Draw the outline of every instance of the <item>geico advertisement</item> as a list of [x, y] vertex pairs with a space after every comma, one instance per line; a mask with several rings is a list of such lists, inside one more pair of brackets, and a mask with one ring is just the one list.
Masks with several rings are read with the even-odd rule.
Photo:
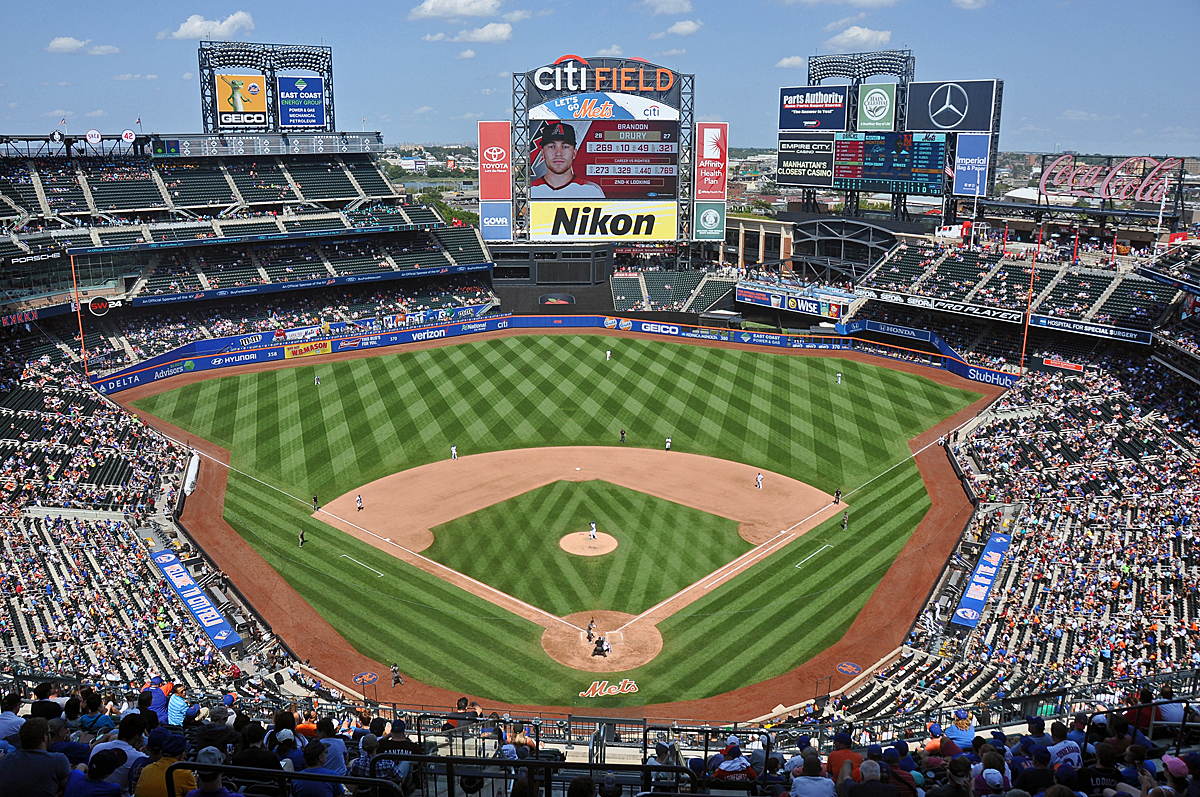
[[530, 202], [531, 225], [530, 232], [531, 239], [564, 241], [581, 240], [630, 241], [676, 240], [677, 208], [675, 201], [601, 201]]
[[215, 76], [215, 89], [217, 97], [217, 108], [219, 124], [226, 127], [265, 127], [267, 123], [267, 101], [264, 78], [261, 74], [241, 75], [229, 75], [221, 74]]

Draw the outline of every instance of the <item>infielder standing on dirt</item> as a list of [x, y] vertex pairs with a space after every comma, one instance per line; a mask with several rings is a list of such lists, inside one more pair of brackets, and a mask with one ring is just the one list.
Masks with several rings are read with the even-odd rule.
[[361, 512], [364, 508], [362, 499], [361, 494], [357, 494], [356, 499], [357, 511]]
[[759, 472], [756, 477], [756, 483], [757, 489], [762, 490], [763, 476], [761, 472]]
[[665, 438], [665, 450], [670, 451], [671, 449], [672, 441], [670, 437]]
[[455, 460], [458, 458], [456, 445], [451, 445], [451, 460]]

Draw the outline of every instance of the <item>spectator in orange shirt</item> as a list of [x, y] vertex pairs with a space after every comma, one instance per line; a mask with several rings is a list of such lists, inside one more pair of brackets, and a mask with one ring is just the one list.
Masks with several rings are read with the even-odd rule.
[[851, 736], [845, 732], [839, 732], [833, 737], [834, 749], [828, 756], [825, 769], [829, 773], [840, 773], [844, 762], [850, 761], [852, 765], [851, 778], [857, 782], [860, 778], [860, 769], [863, 759], [862, 755], [850, 749], [852, 742]]

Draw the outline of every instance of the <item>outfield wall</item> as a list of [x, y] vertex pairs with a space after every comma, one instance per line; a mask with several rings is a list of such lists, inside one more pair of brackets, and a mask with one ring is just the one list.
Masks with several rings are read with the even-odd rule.
[[[886, 330], [874, 328], [881, 325], [871, 321], [839, 325], [839, 334], [830, 336], [804, 336], [734, 330], [604, 316], [499, 316], [395, 330], [378, 331], [355, 328], [343, 322], [329, 325], [329, 335], [312, 336], [310, 327], [282, 333], [259, 333], [197, 341], [103, 377], [90, 377], [91, 384], [99, 393], [110, 394], [183, 374], [265, 362], [275, 362], [355, 350], [382, 347], [510, 329], [612, 329], [686, 339], [722, 341], [763, 347], [876, 352], [879, 348], [912, 354], [903, 357], [934, 367], [939, 367], [970, 380], [1008, 387], [1017, 382], [1018, 376], [964, 363], [954, 350], [932, 332], [888, 325]], [[940, 356], [855, 338], [851, 334], [867, 329], [934, 343]]]

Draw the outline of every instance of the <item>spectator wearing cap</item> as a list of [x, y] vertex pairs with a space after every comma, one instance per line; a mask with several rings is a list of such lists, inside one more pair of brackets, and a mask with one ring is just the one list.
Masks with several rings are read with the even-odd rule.
[[1078, 781], [1077, 770], [1071, 764], [1063, 763], [1054, 770], [1055, 784], [1068, 788], [1077, 797], [1089, 797], [1076, 789]]
[[265, 748], [264, 742], [266, 731], [262, 724], [256, 721], [251, 721], [242, 729], [240, 750], [232, 759], [233, 765], [276, 770], [282, 769], [278, 757], [273, 753]]
[[122, 764], [108, 777], [109, 781], [119, 785], [123, 794], [129, 794], [129, 770], [139, 759], [145, 757], [140, 749], [144, 743], [145, 722], [140, 713], [132, 713], [121, 719], [116, 740], [95, 745], [92, 749], [92, 756], [106, 749], [121, 749], [126, 755], [126, 761]]
[[724, 751], [724, 759], [713, 774], [714, 779], [720, 781], [737, 782], [752, 781], [757, 779], [757, 774], [750, 765], [749, 761], [742, 753], [739, 744], [732, 744]]
[[974, 791], [977, 795], [988, 793], [992, 787], [983, 776], [986, 771], [993, 770], [1000, 774], [1002, 785], [1004, 792], [1011, 788], [1011, 775], [1007, 768], [1006, 762], [1003, 756], [990, 745], [985, 744], [980, 763], [972, 767]]
[[275, 745], [272, 751], [279, 761], [281, 768], [285, 771], [299, 772], [304, 769], [303, 751], [297, 748], [295, 733], [289, 729], [282, 729], [275, 732], [274, 737]]
[[846, 760], [838, 774], [839, 787], [837, 792], [844, 797], [899, 797], [899, 790], [895, 786], [881, 782], [881, 771], [879, 762], [874, 760], [867, 760], [862, 762], [859, 767], [860, 781], [856, 782], [851, 776], [853, 767], [851, 760]]
[[974, 739], [976, 726], [973, 718], [966, 709], [960, 708], [955, 711], [953, 722], [944, 729], [944, 734], [964, 750], [971, 747]]
[[829, 754], [826, 761], [826, 771], [836, 777], [841, 771], [843, 763], [848, 760], [852, 763], [851, 779], [858, 781], [860, 777], [859, 771], [863, 760], [862, 755], [850, 749], [852, 742], [850, 734], [844, 731], [833, 735], [833, 749]]
[[907, 741], [900, 739], [893, 744], [893, 748], [896, 750], [899, 757], [898, 766], [905, 771], [910, 773], [918, 769], [917, 764], [911, 754]]
[[798, 771], [793, 770], [793, 778], [790, 790], [790, 797], [834, 797], [835, 793], [834, 781], [822, 776], [822, 767], [819, 757], [815, 754], [804, 757], [802, 765]]
[[160, 723], [168, 724], [168, 712], [169, 696], [173, 689], [174, 683], [164, 683], [162, 676], [154, 675], [143, 687], [141, 691], [143, 694], [148, 693], [152, 696], [148, 708], [157, 715]]
[[43, 717], [31, 717], [23, 723], [18, 733], [21, 748], [5, 755], [0, 761], [0, 797], [57, 797], [63, 793], [71, 767], [65, 755], [48, 751], [49, 737], [48, 721]]
[[947, 767], [949, 784], [927, 791], [928, 797], [971, 797], [971, 780], [970, 776], [971, 764], [965, 757], [952, 758]]
[[203, 765], [219, 765], [225, 763], [225, 755], [215, 747], [210, 746], [201, 749], [197, 754], [196, 761], [197, 765], [196, 772], [198, 787], [187, 794], [186, 797], [245, 797], [240, 793], [232, 792], [225, 788], [222, 781], [222, 774], [218, 771], [204, 768]]
[[48, 747], [48, 751], [62, 753], [67, 756], [69, 762], [74, 766], [86, 763], [91, 753], [91, 745], [71, 741], [71, 731], [63, 717], [57, 717], [49, 722], [50, 743]]
[[1032, 752], [1033, 768], [1019, 775], [1015, 787], [1035, 796], [1049, 788], [1054, 783], [1054, 773], [1049, 768], [1051, 756], [1048, 748], [1034, 745]]
[[408, 737], [406, 723], [402, 720], [397, 719], [392, 722], [388, 734], [380, 738], [379, 752], [403, 752], [422, 753], [423, 749]]
[[[137, 781], [135, 797], [184, 797], [198, 787], [191, 770], [185, 769], [176, 770], [173, 775], [175, 788], [174, 795], [168, 794], [165, 773], [168, 767], [184, 758], [188, 748], [187, 740], [181, 735], [165, 732], [166, 736], [156, 743], [158, 750], [151, 752], [151, 761], [143, 767]], [[165, 730], [159, 728], [152, 735]], [[153, 745], [148, 741], [148, 752]]]
[[[1161, 787], [1151, 779], [1150, 788], [1147, 797], [1182, 797], [1188, 790], [1190, 785], [1188, 780], [1189, 768], [1188, 764], [1180, 758], [1165, 753], [1162, 758], [1167, 783], [1165, 788]], [[1147, 783], [1144, 778], [1141, 784], [1143, 792], [1147, 792]]]
[[64, 797], [119, 797], [122, 791], [117, 784], [107, 781], [114, 771], [126, 762], [126, 754], [121, 749], [108, 749], [94, 755], [87, 765], [86, 772], [78, 769], [72, 770], [68, 778]]
[[1074, 716], [1072, 727], [1068, 729], [1067, 738], [1076, 743], [1082, 749], [1087, 742], [1087, 729], [1089, 722], [1089, 715], [1085, 712], [1077, 712]]
[[1005, 794], [1008, 790], [1008, 785], [1003, 773], [998, 770], [989, 768], [982, 771], [976, 780], [974, 795], [998, 795]]
[[379, 743], [379, 739], [374, 733], [368, 733], [360, 739], [360, 756], [352, 762], [348, 770], [350, 775], [357, 777], [375, 777], [392, 781], [404, 792], [403, 786], [408, 777], [411, 770], [411, 762], [397, 762], [390, 759], [379, 759], [375, 764], [375, 774], [371, 772], [372, 761], [376, 756]]
[[[292, 797], [340, 797], [343, 793], [343, 787], [337, 783], [322, 782], [297, 778], [293, 783], [293, 790]], [[303, 750], [306, 774], [334, 775], [338, 774], [325, 766], [329, 749], [319, 741], [314, 740], [307, 743]]]
[[799, 736], [796, 741], [797, 753], [786, 761], [783, 768], [785, 772], [789, 772], [793, 773], [803, 767], [804, 759], [811, 754], [815, 754], [815, 748], [810, 754], [811, 741], [809, 736]]
[[1047, 747], [1054, 743], [1052, 737], [1045, 733], [1045, 722], [1043, 718], [1036, 716], [1027, 716], [1027, 723], [1028, 733], [1024, 738], [1030, 738], [1035, 745], [1043, 747]]
[[20, 692], [12, 692], [4, 695], [0, 702], [0, 739], [6, 740], [12, 737], [16, 737], [21, 725], [25, 722], [25, 718], [18, 716], [17, 711], [21, 708], [22, 698]]

